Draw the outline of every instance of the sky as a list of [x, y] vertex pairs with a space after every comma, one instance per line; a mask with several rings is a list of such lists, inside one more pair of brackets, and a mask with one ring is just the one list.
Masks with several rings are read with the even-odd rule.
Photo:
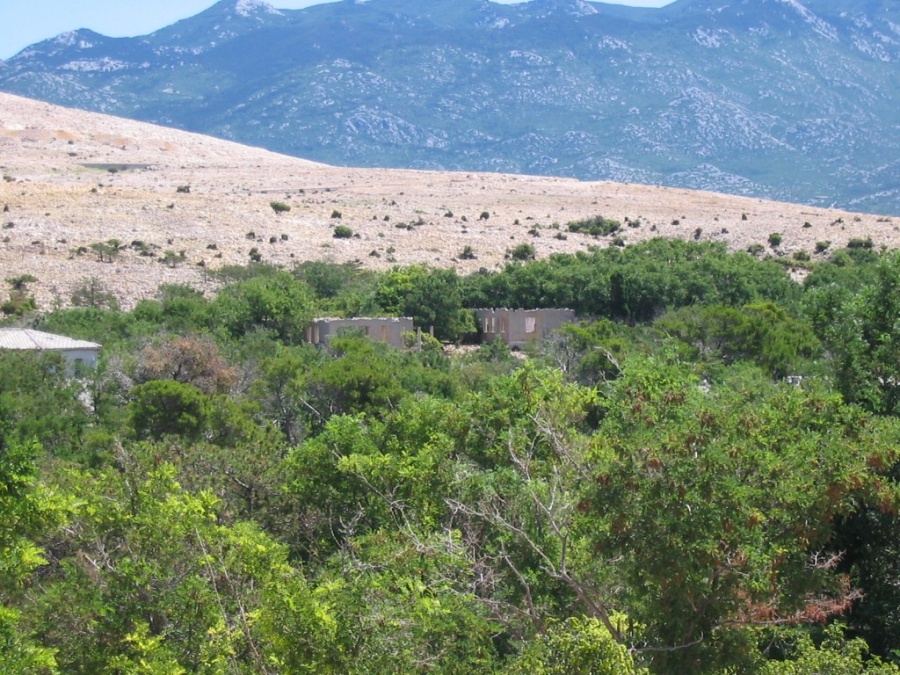
[[[0, 0], [0, 59], [7, 59], [25, 47], [67, 31], [86, 28], [110, 37], [145, 35], [180, 20], [197, 14], [215, 4], [215, 0]], [[296, 9], [320, 3], [324, 0], [268, 0], [271, 5], [281, 9]], [[646, 7], [659, 7], [675, 0], [605, 0], [610, 3]], [[508, 4], [517, 0], [494, 0]]]

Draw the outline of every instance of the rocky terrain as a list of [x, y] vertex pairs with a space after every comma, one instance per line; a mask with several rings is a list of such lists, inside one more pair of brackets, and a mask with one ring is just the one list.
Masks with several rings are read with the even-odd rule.
[[[69, 109], [0, 93], [0, 279], [30, 274], [39, 280], [30, 286], [42, 308], [68, 303], [73, 289], [94, 276], [114, 291], [125, 308], [154, 293], [160, 283], [188, 283], [212, 293], [217, 283], [208, 272], [225, 264], [244, 264], [252, 253], [264, 261], [288, 267], [305, 259], [350, 262], [377, 269], [417, 263], [459, 269], [462, 273], [501, 267], [509, 250], [525, 242], [534, 246], [538, 257], [608, 246], [613, 239], [566, 232], [566, 222], [599, 215], [621, 221], [625, 244], [656, 236], [722, 241], [735, 250], [759, 244], [770, 254], [788, 258], [801, 249], [816, 259], [815, 243], [829, 241], [834, 249], [854, 238], [870, 237], [877, 245], [896, 246], [900, 240], [896, 218], [679, 189], [523, 175], [341, 168], [319, 164], [203, 136], [99, 114]], [[351, 229], [350, 238], [335, 238], [336, 225]], [[290, 205], [290, 211], [275, 212], [272, 201]], [[783, 235], [779, 247], [769, 245], [771, 233]], [[467, 245], [476, 258], [459, 257]], [[109, 258], [109, 240], [120, 249]]]
[[333, 2], [298, 10], [280, 10], [260, 0], [221, 0], [202, 13], [145, 36], [112, 39], [86, 29], [60, 35], [32, 45], [0, 65], [0, 91], [207, 134], [335, 165], [519, 173], [683, 187], [900, 216], [900, 89], [896, 72], [900, 53], [900, 2], [889, 0], [676, 0], [662, 9], [636, 8], [582, 0], [540, 0], [504, 5], [484, 0], [383, 0]]

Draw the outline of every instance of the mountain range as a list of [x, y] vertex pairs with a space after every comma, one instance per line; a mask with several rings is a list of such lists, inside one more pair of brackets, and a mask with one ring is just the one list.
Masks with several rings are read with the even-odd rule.
[[335, 165], [520, 173], [676, 186], [883, 214], [900, 214], [900, 4], [894, 0], [678, 0], [661, 9], [643, 9], [576, 0], [539, 0], [506, 6], [483, 0], [348, 0], [297, 10], [280, 10], [258, 0], [223, 0], [202, 13], [142, 37], [112, 39], [84, 29], [32, 45], [0, 65], [0, 90], [48, 101], [194, 131]]

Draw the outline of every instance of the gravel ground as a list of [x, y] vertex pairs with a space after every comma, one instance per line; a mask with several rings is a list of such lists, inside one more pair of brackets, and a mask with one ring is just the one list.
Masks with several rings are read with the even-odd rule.
[[[817, 242], [829, 241], [834, 249], [854, 238], [870, 237], [877, 245], [898, 246], [900, 219], [680, 189], [516, 175], [342, 168], [328, 166], [207, 137], [103, 115], [64, 108], [0, 93], [0, 224], [0, 271], [3, 279], [27, 273], [39, 279], [30, 287], [42, 308], [67, 304], [73, 289], [95, 276], [113, 290], [124, 308], [153, 295], [160, 283], [187, 283], [211, 293], [216, 287], [206, 272], [224, 264], [248, 262], [252, 248], [267, 262], [289, 267], [304, 260], [354, 261], [375, 270], [416, 263], [457, 268], [461, 273], [502, 267], [507, 250], [525, 242], [534, 246], [538, 257], [608, 246], [611, 239], [564, 232], [566, 222], [599, 215], [621, 221], [627, 244], [658, 236], [722, 241], [735, 250], [758, 243], [774, 254], [789, 257], [798, 249], [813, 254]], [[114, 239], [126, 245], [111, 262], [101, 262], [91, 245]], [[332, 235], [336, 224], [351, 228], [353, 236], [342, 240]], [[172, 265], [161, 262], [166, 250], [185, 259]], [[783, 242], [774, 250], [768, 243], [770, 233], [781, 233]], [[270, 205], [274, 200], [291, 206], [290, 212], [276, 213]], [[467, 245], [476, 258], [458, 258]], [[139, 254], [139, 241], [153, 256]], [[638, 227], [624, 227], [626, 217]]]

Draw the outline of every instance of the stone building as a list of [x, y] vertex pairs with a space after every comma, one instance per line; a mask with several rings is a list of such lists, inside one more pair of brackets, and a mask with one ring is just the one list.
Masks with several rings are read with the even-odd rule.
[[313, 320], [307, 329], [306, 337], [308, 342], [315, 344], [324, 343], [340, 332], [358, 332], [369, 338], [383, 341], [397, 348], [404, 347], [403, 334], [414, 331], [412, 318], [407, 317], [397, 318], [389, 317], [387, 318], [318, 318]]
[[499, 336], [509, 347], [520, 347], [529, 343], [543, 340], [552, 332], [564, 325], [575, 321], [575, 311], [568, 309], [535, 309], [531, 310], [515, 309], [475, 309], [477, 325], [483, 341], [488, 342]]

